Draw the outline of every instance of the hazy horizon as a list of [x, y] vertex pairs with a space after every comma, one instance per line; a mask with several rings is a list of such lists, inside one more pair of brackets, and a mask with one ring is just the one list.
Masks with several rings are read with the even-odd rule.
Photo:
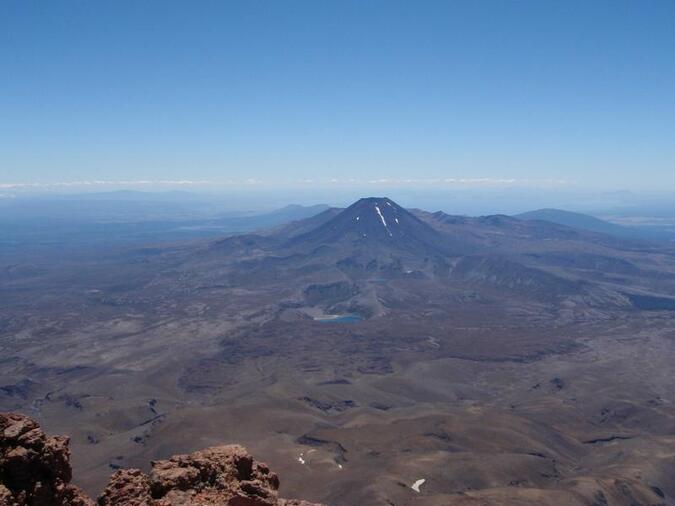
[[[162, 203], [188, 204], [209, 209], [205, 214], [219, 212], [266, 212], [275, 211], [291, 205], [345, 207], [364, 197], [389, 197], [404, 207], [446, 212], [450, 214], [465, 215], [517, 214], [540, 209], [550, 208], [590, 214], [607, 218], [613, 216], [659, 216], [675, 219], [674, 192], [597, 191], [576, 189], [534, 188], [513, 187], [505, 188], [490, 187], [462, 189], [376, 185], [358, 186], [345, 185], [338, 187], [317, 187], [281, 188], [258, 186], [243, 188], [173, 188], [146, 186], [142, 187], [91, 188], [83, 187], [58, 187], [50, 190], [43, 187], [32, 187], [19, 190], [0, 192], [0, 205], [8, 206], [15, 202], [55, 202], [78, 201], [90, 204], [80, 208], [81, 215], [86, 217], [88, 208], [97, 201]], [[148, 218], [139, 209], [137, 219]]]

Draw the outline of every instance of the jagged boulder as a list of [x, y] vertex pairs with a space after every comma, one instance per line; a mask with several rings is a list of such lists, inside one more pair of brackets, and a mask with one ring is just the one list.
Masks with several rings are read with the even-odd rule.
[[100, 506], [132, 505], [137, 506], [218, 505], [241, 506], [311, 506], [310, 503], [279, 499], [277, 495], [279, 484], [278, 476], [270, 470], [267, 465], [255, 461], [242, 446], [230, 445], [210, 448], [187, 455], [181, 455], [152, 463], [152, 470], [148, 476], [138, 470], [120, 470], [114, 474], [99, 501]]
[[11, 413], [7, 414], [0, 413], [0, 506], [93, 506], [93, 501], [78, 488], [70, 483], [71, 477], [70, 456], [68, 446], [69, 438], [60, 436], [47, 437], [35, 421], [23, 415]]
[[[241, 446], [230, 445], [210, 448], [187, 455], [181, 455], [152, 463], [152, 470], [148, 475], [136, 469], [117, 470], [97, 503], [102, 506], [320, 506], [303, 501], [278, 499], [279, 477], [265, 464], [258, 462]], [[77, 487], [70, 484], [71, 472], [68, 438], [63, 436], [47, 437], [34, 420], [19, 414], [0, 414], [0, 506], [95, 506], [94, 502]]]

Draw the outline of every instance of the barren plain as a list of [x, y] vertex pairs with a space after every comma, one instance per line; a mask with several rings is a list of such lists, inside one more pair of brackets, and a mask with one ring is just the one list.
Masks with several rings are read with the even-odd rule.
[[272, 230], [219, 240], [147, 247], [88, 257], [4, 261], [0, 286], [0, 411], [21, 411], [39, 420], [47, 432], [70, 434], [76, 483], [96, 496], [114, 468], [147, 467], [150, 460], [216, 445], [240, 443], [282, 476], [282, 495], [335, 505], [638, 505], [675, 504], [675, 251], [664, 245], [625, 241], [548, 223], [497, 216], [470, 218], [403, 209], [387, 198], [371, 198]]

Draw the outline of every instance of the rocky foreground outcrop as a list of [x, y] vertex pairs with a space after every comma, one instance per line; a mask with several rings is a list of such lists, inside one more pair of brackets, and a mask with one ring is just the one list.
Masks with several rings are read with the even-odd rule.
[[[279, 478], [265, 464], [255, 461], [242, 446], [230, 445], [210, 448], [187, 455], [181, 455], [152, 463], [152, 470], [148, 475], [136, 469], [118, 470], [111, 478], [104, 492], [97, 502], [101, 506], [286, 506], [319, 506], [303, 501], [278, 499]], [[67, 437], [59, 436], [47, 437], [34, 420], [19, 414], [0, 414], [0, 506], [93, 506], [97, 504], [71, 483], [70, 457]]]
[[69, 438], [60, 436], [47, 437], [34, 420], [19, 414], [0, 414], [0, 506], [44, 505], [49, 506], [56, 505], [91, 506], [95, 503], [78, 488], [70, 484], [71, 478], [70, 454], [68, 447]]

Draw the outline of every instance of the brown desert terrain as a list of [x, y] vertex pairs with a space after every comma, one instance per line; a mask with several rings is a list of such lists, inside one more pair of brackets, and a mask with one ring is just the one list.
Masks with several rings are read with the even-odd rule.
[[226, 444], [242, 444], [282, 476], [280, 495], [333, 505], [675, 505], [675, 252], [666, 245], [624, 240], [544, 222], [497, 216], [472, 218], [404, 209], [387, 198], [370, 198], [271, 230], [217, 240], [129, 249], [124, 253], [41, 262], [16, 259], [3, 266], [0, 288], [0, 410], [21, 412], [38, 420], [47, 433], [70, 435], [74, 482], [93, 497], [103, 493], [111, 473], [128, 467], [150, 472], [150, 461]]

